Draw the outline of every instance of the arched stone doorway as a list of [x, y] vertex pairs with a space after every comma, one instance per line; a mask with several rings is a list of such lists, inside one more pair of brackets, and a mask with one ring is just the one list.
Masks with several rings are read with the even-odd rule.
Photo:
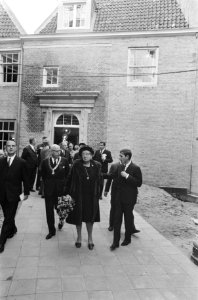
[[61, 143], [61, 141], [65, 138], [68, 142], [72, 142], [75, 146], [75, 144], [79, 144], [79, 128], [80, 124], [78, 118], [75, 114], [64, 113], [62, 114], [56, 115], [55, 119], [54, 130], [54, 143], [57, 144]]

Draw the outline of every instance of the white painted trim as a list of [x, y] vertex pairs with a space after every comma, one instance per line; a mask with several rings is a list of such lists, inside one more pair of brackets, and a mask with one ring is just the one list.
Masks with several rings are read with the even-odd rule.
[[2, 51], [3, 52], [13, 52], [18, 51], [16, 52], [21, 52], [22, 49], [20, 48], [3, 48], [1, 49], [0, 47], [0, 55]]
[[113, 45], [111, 44], [99, 44], [95, 43], [97, 44], [77, 44], [61, 45], [55, 44], [57, 45], [38, 45], [24, 46], [24, 49], [36, 49], [53, 48], [66, 48], [83, 47], [110, 47]]
[[169, 37], [189, 35], [194, 35], [198, 33], [198, 28], [192, 28], [190, 29], [169, 30], [155, 31], [149, 31], [123, 32], [119, 32], [111, 33], [113, 32], [108, 33], [94, 32], [83, 33], [69, 34], [63, 33], [63, 34], [41, 35], [31, 35], [21, 36], [21, 39], [25, 41], [38, 40], [51, 40], [51, 39], [55, 40], [59, 39], [61, 40], [68, 39], [66, 40], [72, 39], [76, 40], [88, 38], [86, 39], [108, 38], [106, 39], [113, 38], [122, 38], [141, 37], [139, 38], [151, 36], [156, 37], [161, 37], [165, 36]]
[[[59, 85], [59, 67], [55, 66], [44, 66], [43, 69], [43, 87], [48, 88], [54, 87], [58, 87]], [[57, 84], [47, 84], [47, 73], [46, 69], [57, 69]]]
[[[128, 56], [127, 73], [127, 87], [156, 87], [158, 82], [158, 74], [157, 76], [158, 71], [159, 53], [159, 47], [153, 46], [147, 46], [145, 47], [128, 47]], [[142, 49], [155, 49], [156, 51], [156, 73], [155, 80], [152, 82], [140, 82], [132, 81], [132, 82], [128, 79], [130, 78], [129, 69], [129, 64], [130, 50], [133, 49], [137, 49], [135, 50]]]

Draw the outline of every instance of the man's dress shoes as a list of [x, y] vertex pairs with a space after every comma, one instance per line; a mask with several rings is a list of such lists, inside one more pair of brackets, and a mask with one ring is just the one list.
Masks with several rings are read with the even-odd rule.
[[55, 236], [56, 233], [55, 232], [53, 233], [49, 233], [46, 237], [47, 240], [53, 238], [51, 237]]

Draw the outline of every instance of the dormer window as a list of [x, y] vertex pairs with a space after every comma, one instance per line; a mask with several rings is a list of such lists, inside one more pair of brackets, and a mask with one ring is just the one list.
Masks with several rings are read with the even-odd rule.
[[74, 28], [85, 27], [85, 12], [86, 4], [74, 4], [72, 5], [64, 5], [63, 20], [63, 27], [66, 28]]
[[93, 27], [95, 16], [96, 5], [95, 0], [59, 0], [58, 14], [57, 31], [58, 32], [65, 31], [80, 30], [78, 31], [85, 30], [91, 30]]

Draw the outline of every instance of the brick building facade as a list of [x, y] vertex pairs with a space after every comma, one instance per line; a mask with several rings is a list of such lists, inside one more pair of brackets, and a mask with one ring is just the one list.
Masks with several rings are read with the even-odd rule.
[[[19, 38], [21, 42], [22, 82], [21, 88], [19, 141], [20, 151], [26, 145], [29, 137], [34, 135], [39, 142], [45, 134], [51, 143], [59, 143], [66, 130], [69, 134], [68, 138], [75, 143], [86, 142], [96, 149], [98, 141], [105, 140], [116, 161], [120, 148], [129, 147], [133, 150], [134, 161], [141, 166], [145, 183], [166, 187], [183, 188], [198, 193], [198, 167], [196, 163], [197, 147], [197, 90], [197, 31], [190, 26], [176, 1], [152, 1], [148, 0], [145, 7], [145, 1], [114, 1], [110, 0], [86, 1], [88, 10], [79, 16], [78, 6], [81, 1], [61, 1], [59, 6], [45, 22], [40, 26], [35, 35], [23, 35]], [[75, 21], [71, 15], [71, 10], [75, 15]], [[80, 7], [82, 13], [84, 7]], [[88, 17], [89, 22], [85, 21]]]

